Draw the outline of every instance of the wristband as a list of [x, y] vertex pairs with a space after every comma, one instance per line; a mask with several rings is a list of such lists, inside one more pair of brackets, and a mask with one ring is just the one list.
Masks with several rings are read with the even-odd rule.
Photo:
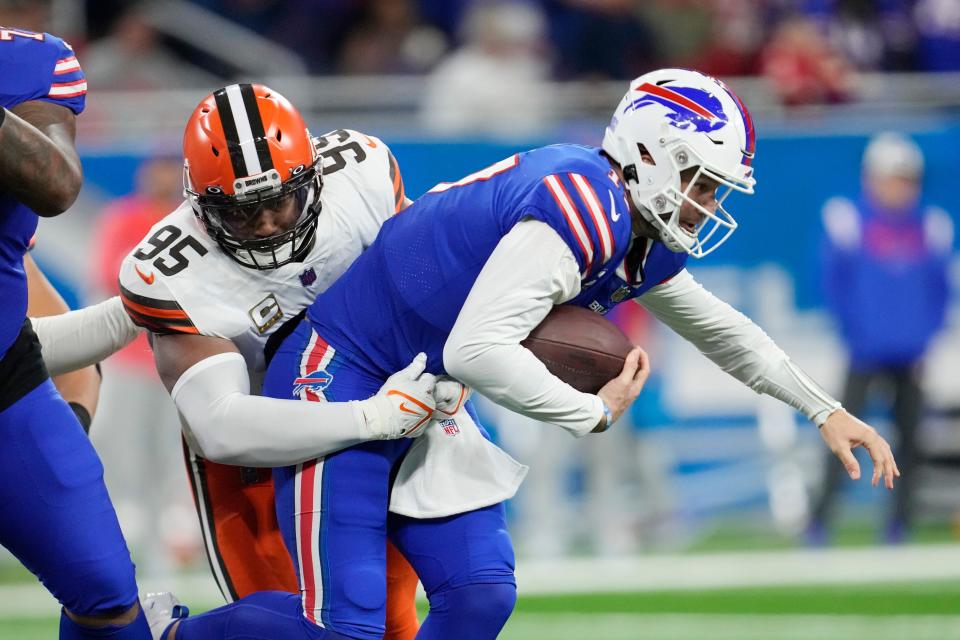
[[92, 418], [88, 410], [82, 405], [76, 402], [69, 402], [68, 404], [73, 411], [85, 433], [89, 434]]
[[601, 403], [604, 419], [604, 424], [602, 428], [596, 428], [592, 431], [595, 433], [601, 433], [607, 430], [612, 426], [613, 420], [613, 416], [611, 411], [601, 397]]

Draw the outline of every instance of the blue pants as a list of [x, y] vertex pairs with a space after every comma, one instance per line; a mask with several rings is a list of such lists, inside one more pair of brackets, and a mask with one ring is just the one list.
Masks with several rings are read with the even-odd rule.
[[103, 480], [103, 469], [94, 449], [69, 406], [59, 395], [51, 381], [47, 379], [0, 413], [0, 432], [3, 444], [0, 448], [0, 542], [16, 556], [70, 612], [84, 616], [117, 614], [131, 607], [137, 600], [134, 568]]
[[[440, 610], [453, 601], [482, 601], [471, 589], [479, 585], [501, 585], [496, 630], [477, 637], [494, 637], [512, 608], [515, 589], [514, 556], [502, 504], [446, 518], [421, 520], [387, 514], [392, 475], [411, 441], [405, 440], [368, 442], [311, 462], [274, 470], [278, 521], [298, 572], [304, 615], [320, 627], [353, 638], [375, 640], [384, 634], [386, 587], [386, 542], [388, 536], [412, 564], [433, 604]], [[343, 401], [369, 398], [385, 382], [330, 346], [304, 321], [284, 342], [271, 362], [262, 392], [270, 397], [316, 401]], [[430, 616], [423, 627], [430, 629]], [[437, 638], [444, 633], [438, 625]]]

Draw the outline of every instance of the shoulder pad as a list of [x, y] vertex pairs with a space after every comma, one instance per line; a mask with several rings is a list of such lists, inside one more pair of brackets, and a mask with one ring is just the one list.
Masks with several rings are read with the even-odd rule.
[[161, 334], [176, 333], [199, 334], [199, 331], [184, 309], [172, 296], [163, 279], [157, 279], [155, 271], [146, 272], [140, 267], [140, 263], [128, 256], [123, 262], [119, 276], [120, 297], [126, 311], [135, 324], [151, 332]]
[[348, 176], [354, 188], [365, 192], [365, 197], [373, 197], [379, 210], [381, 200], [390, 203], [389, 210], [390, 214], [398, 212], [403, 208], [406, 198], [403, 182], [398, 164], [388, 146], [379, 138], [349, 129], [338, 129], [315, 139], [315, 147], [321, 160], [324, 179]]
[[146, 236], [124, 259], [120, 267], [119, 282], [122, 301], [134, 322], [155, 333], [200, 333], [178, 300], [170, 283], [184, 273], [190, 264], [206, 255], [211, 250], [205, 238], [199, 238], [183, 228], [178, 217], [184, 215], [182, 209], [178, 209], [153, 227]]
[[61, 39], [47, 33], [37, 33], [20, 29], [0, 27], [0, 65], [13, 67], [18, 72], [10, 74], [0, 74], [0, 105], [11, 107], [24, 102], [39, 100], [52, 102], [66, 107], [78, 115], [85, 107], [86, 79], [71, 47]]
[[619, 260], [627, 248], [630, 238], [630, 214], [621, 189], [606, 177], [599, 178], [574, 172], [547, 174], [534, 193], [535, 205], [555, 221], [552, 225], [567, 242], [577, 258], [584, 276], [602, 269], [602, 265]]

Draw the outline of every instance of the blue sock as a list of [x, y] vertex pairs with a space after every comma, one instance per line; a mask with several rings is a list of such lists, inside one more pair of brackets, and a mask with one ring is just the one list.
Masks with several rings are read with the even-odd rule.
[[512, 583], [474, 583], [451, 589], [439, 590], [430, 596], [430, 611], [415, 639], [419, 640], [491, 640], [496, 638], [512, 612], [516, 601], [516, 585]]
[[275, 640], [279, 638], [286, 640], [350, 640], [345, 636], [326, 630], [311, 623], [304, 616], [299, 595], [276, 591], [267, 591], [254, 593], [237, 601], [202, 614], [185, 618], [181, 621], [175, 635], [175, 640], [231, 640], [241, 638], [245, 640]]
[[128, 625], [111, 625], [95, 628], [86, 627], [78, 624], [68, 617], [62, 608], [61, 612], [59, 640], [87, 640], [107, 638], [114, 640], [152, 640], [151, 632], [143, 611], [141, 607], [137, 617]]

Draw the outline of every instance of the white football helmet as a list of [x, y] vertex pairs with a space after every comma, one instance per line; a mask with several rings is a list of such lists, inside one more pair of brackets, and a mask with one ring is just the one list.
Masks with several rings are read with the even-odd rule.
[[[617, 108], [606, 131], [602, 145], [603, 150], [620, 165], [629, 194], [645, 219], [658, 229], [663, 243], [672, 251], [699, 258], [718, 248], [738, 226], [733, 217], [722, 205], [733, 190], [752, 195], [755, 183], [751, 164], [755, 150], [755, 133], [751, 116], [737, 96], [720, 81], [695, 71], [676, 69], [661, 69], [636, 78]], [[715, 213], [697, 203], [688, 194], [702, 174], [720, 183]], [[698, 228], [689, 231], [680, 224], [680, 207], [686, 200], [705, 216]], [[699, 169], [685, 190], [681, 191], [681, 171], [695, 167]], [[641, 158], [645, 152], [652, 158], [652, 163]]]

